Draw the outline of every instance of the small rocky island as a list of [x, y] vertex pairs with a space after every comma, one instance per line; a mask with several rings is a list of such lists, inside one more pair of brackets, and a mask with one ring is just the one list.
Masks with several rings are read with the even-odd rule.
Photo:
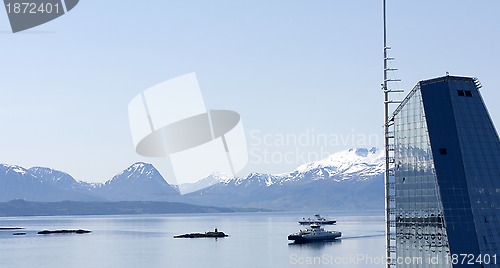
[[92, 231], [88, 230], [79, 229], [77, 230], [52, 230], [54, 231], [47, 230], [39, 231], [38, 234], [66, 234], [71, 233], [82, 234], [89, 233]]
[[212, 232], [198, 233], [191, 233], [180, 235], [174, 236], [174, 238], [218, 238], [227, 237], [228, 235], [223, 232], [219, 232], [216, 227], [216, 229]]

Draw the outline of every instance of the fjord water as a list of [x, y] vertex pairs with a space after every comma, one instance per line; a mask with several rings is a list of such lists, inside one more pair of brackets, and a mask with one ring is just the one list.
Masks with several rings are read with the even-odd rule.
[[[157, 215], [34, 217], [14, 217], [0, 218], [0, 227], [11, 226], [25, 227], [25, 230], [0, 230], [0, 268], [21, 267], [124, 267], [277, 267], [383, 267], [385, 249], [384, 220], [380, 213], [359, 213], [355, 215], [344, 213], [322, 213], [337, 220], [337, 224], [324, 228], [343, 232], [343, 238], [338, 241], [297, 245], [287, 240], [287, 235], [297, 231], [301, 228], [297, 221], [304, 216], [312, 216], [312, 213], [242, 213]], [[185, 233], [211, 231], [215, 228], [230, 235], [225, 238], [174, 239], [172, 236]], [[91, 229], [91, 234], [64, 234], [36, 235], [39, 230], [76, 229]], [[14, 232], [26, 232], [26, 235], [14, 236]]]

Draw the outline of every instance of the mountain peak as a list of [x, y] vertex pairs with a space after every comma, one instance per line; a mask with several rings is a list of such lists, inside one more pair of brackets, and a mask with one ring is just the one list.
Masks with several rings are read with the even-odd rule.
[[67, 185], [71, 185], [73, 188], [81, 186], [72, 176], [67, 173], [53, 169], [45, 167], [32, 167], [27, 170], [27, 171], [34, 175], [37, 178], [41, 181], [58, 184], [63, 185], [61, 184]]
[[166, 196], [178, 194], [176, 187], [168, 184], [158, 170], [151, 163], [136, 162], [120, 173], [116, 175], [111, 179], [100, 185], [98, 191], [109, 195], [109, 199], [114, 201], [137, 200], [145, 200], [149, 198], [151, 199], [160, 200]]
[[154, 168], [152, 164], [144, 162], [137, 162], [133, 164], [126, 170], [141, 170]]
[[332, 175], [343, 173], [343, 174], [358, 173], [364, 170], [376, 173], [383, 172], [383, 164], [384, 152], [374, 147], [370, 149], [362, 148], [358, 148], [337, 152], [322, 160], [302, 165], [297, 168], [297, 171], [303, 173], [313, 170], [320, 169], [326, 169], [330, 170]]
[[149, 163], [141, 162], [136, 162], [131, 165], [120, 173], [116, 175], [111, 179], [105, 182], [104, 184], [108, 184], [113, 182], [127, 180], [135, 180], [141, 177], [142, 177], [150, 179], [156, 175], [157, 173], [159, 176], [159, 173], [153, 165]]
[[140, 162], [136, 162], [123, 171], [119, 174], [110, 180], [114, 180], [117, 177], [121, 177], [120, 175], [126, 174], [127, 179], [128, 178], [132, 177], [145, 176], [151, 178], [159, 174], [158, 170], [151, 164], [150, 163]]
[[4, 164], [0, 164], [0, 170], [4, 171], [2, 172], [4, 173], [11, 172], [15, 172], [23, 175], [27, 173], [29, 171], [24, 168], [20, 166], [16, 165]]

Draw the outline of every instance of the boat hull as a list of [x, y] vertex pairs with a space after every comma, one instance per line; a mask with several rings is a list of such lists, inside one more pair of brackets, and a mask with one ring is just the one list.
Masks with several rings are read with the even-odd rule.
[[341, 237], [341, 233], [339, 232], [332, 232], [328, 234], [318, 235], [308, 235], [292, 234], [288, 236], [288, 240], [292, 240], [296, 243], [307, 243], [314, 242], [329, 241], [336, 240], [336, 239]]

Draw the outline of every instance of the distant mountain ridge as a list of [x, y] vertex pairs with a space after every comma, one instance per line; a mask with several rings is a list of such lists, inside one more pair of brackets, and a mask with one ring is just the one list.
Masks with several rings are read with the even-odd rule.
[[210, 206], [201, 206], [182, 203], [172, 202], [142, 201], [101, 202], [85, 202], [71, 201], [49, 202], [35, 202], [20, 200], [14, 200], [7, 202], [0, 202], [0, 217], [19, 216], [37, 216], [70, 215], [104, 215], [157, 214], [184, 213], [209, 213], [248, 212], [258, 211], [254, 209], [221, 208]]
[[245, 177], [226, 179], [220, 183], [184, 196], [190, 203], [201, 204], [206, 203], [218, 206], [228, 203], [241, 207], [270, 207], [275, 209], [292, 210], [317, 209], [383, 209], [384, 186], [383, 181], [384, 163], [384, 152], [375, 148], [369, 149], [359, 148], [339, 152], [332, 155], [323, 160], [299, 166], [296, 170], [289, 173], [275, 174], [252, 173]]
[[27, 169], [14, 165], [0, 164], [0, 203], [16, 199], [41, 202], [70, 201], [143, 201], [182, 202], [200, 205], [242, 207], [259, 207], [267, 209], [299, 210], [304, 209], [383, 209], [383, 185], [384, 159], [383, 150], [359, 148], [339, 152], [319, 161], [302, 165], [292, 172], [279, 174], [252, 173], [245, 177], [234, 177], [222, 174], [213, 174], [202, 180], [197, 184], [187, 185], [193, 189], [201, 189], [185, 195], [179, 194], [177, 185], [169, 185], [152, 164], [140, 162], [134, 164], [104, 183], [89, 183], [77, 181], [67, 173], [48, 168], [38, 167]]
[[50, 202], [66, 200], [83, 201], [102, 201], [106, 200], [91, 194], [91, 184], [83, 182], [78, 182], [72, 177], [66, 173], [48, 168], [34, 167], [27, 169], [19, 166], [13, 165], [0, 164], [0, 201], [7, 201], [16, 199], [20, 199], [32, 201], [39, 201]]

